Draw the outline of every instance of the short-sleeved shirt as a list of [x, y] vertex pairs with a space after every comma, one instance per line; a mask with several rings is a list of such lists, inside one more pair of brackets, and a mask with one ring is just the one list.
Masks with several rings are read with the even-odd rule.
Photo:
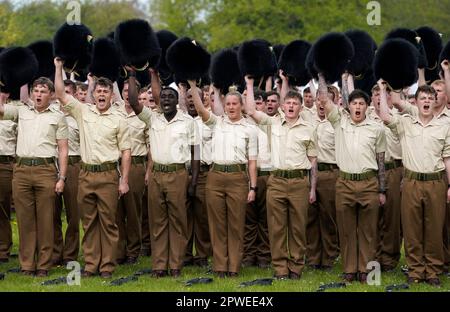
[[317, 158], [319, 163], [336, 164], [335, 149], [335, 132], [333, 127], [330, 122], [326, 118], [322, 120], [316, 115], [315, 124], [315, 139], [315, 143], [317, 150], [318, 157]]
[[255, 126], [251, 125], [242, 117], [239, 121], [233, 122], [226, 116], [217, 116], [210, 112], [210, 118], [204, 123], [211, 128], [213, 132], [212, 137], [212, 162], [223, 165], [245, 164], [250, 160], [257, 160], [258, 152], [258, 142], [256, 128]]
[[303, 119], [311, 123], [314, 123], [314, 121], [317, 115], [317, 109], [315, 105], [314, 105], [310, 108], [309, 108], [304, 105], [302, 105], [302, 109], [300, 115]]
[[[385, 162], [391, 162], [395, 160], [401, 160], [402, 156], [401, 143], [398, 134], [384, 124], [377, 114], [373, 109], [368, 117], [381, 124], [385, 131], [386, 143]], [[398, 115], [398, 111], [395, 109], [391, 109], [390, 111], [392, 115]]]
[[257, 133], [258, 147], [257, 168], [264, 171], [268, 171], [272, 170], [270, 150], [270, 146], [269, 141], [268, 132], [270, 129], [270, 125], [258, 125], [251, 117], [247, 116], [245, 118], [246, 122], [255, 127], [256, 133]]
[[283, 170], [306, 169], [311, 169], [311, 163], [308, 157], [317, 157], [317, 152], [314, 140], [314, 128], [312, 124], [304, 120], [300, 116], [294, 124], [290, 125], [285, 119], [284, 115], [274, 116], [272, 117], [265, 115], [260, 122], [261, 125], [271, 125], [271, 160], [273, 168]]
[[378, 166], [376, 156], [377, 153], [381, 153], [386, 151], [386, 140], [383, 126], [367, 117], [361, 122], [356, 124], [350, 119], [350, 114], [343, 112], [336, 107], [334, 107], [327, 117], [330, 122], [333, 126], [335, 133], [336, 163], [341, 170], [348, 173], [354, 173], [358, 174], [373, 170], [378, 170]]
[[68, 155], [71, 156], [80, 156], [80, 140], [79, 129], [76, 120], [71, 116], [66, 114], [66, 118], [68, 126], [68, 141], [69, 151]]
[[199, 131], [199, 137], [201, 138], [200, 151], [200, 156], [201, 164], [206, 165], [211, 165], [212, 163], [212, 131], [209, 127], [204, 124], [200, 116], [196, 116], [194, 119], [196, 123], [197, 128]]
[[176, 115], [168, 122], [164, 115], [165, 114], [152, 111], [145, 106], [142, 111], [138, 116], [147, 126], [149, 129], [151, 157], [154, 162], [164, 165], [178, 163], [185, 163], [191, 160], [191, 146], [200, 144], [200, 140], [196, 124], [193, 118], [181, 111], [177, 111]]
[[89, 105], [83, 104], [71, 96], [69, 102], [64, 108], [77, 122], [80, 133], [80, 151], [82, 162], [89, 164], [99, 164], [107, 162], [114, 162], [119, 160], [122, 151], [131, 149], [129, 134], [127, 125], [125, 119], [111, 107], [106, 111], [101, 113], [95, 105]]
[[444, 124], [435, 116], [427, 125], [423, 125], [419, 118], [406, 114], [404, 115], [394, 115], [389, 125], [388, 125], [393, 131], [398, 133], [401, 141], [403, 161], [404, 166], [409, 170], [422, 173], [429, 173], [441, 171], [445, 169], [443, 158], [450, 157], [450, 124]]
[[[450, 110], [446, 107], [448, 106], [444, 106], [443, 110], [436, 116], [436, 119], [440, 122], [446, 124], [450, 123]], [[408, 102], [406, 102], [406, 106], [404, 108], [402, 112], [402, 114], [407, 114], [413, 116], [417, 118], [419, 114], [419, 110], [417, 106], [413, 105]]]
[[18, 106], [5, 104], [4, 120], [11, 120], [18, 123], [17, 134], [17, 142], [16, 153], [18, 157], [37, 158], [44, 158], [57, 157], [57, 140], [68, 139], [68, 128], [66, 119], [60, 111], [51, 106], [39, 112], [33, 107], [28, 105]]
[[[10, 120], [0, 120], [0, 155], [5, 156], [16, 156], [17, 131], [17, 122]], [[8, 102], [9, 105], [20, 106], [25, 105], [19, 101]]]
[[146, 156], [148, 152], [147, 145], [148, 147], [149, 139], [148, 128], [144, 122], [140, 120], [133, 110], [130, 114], [126, 111], [125, 106], [120, 107], [116, 110], [122, 114], [126, 121], [129, 133], [131, 145], [131, 156]]

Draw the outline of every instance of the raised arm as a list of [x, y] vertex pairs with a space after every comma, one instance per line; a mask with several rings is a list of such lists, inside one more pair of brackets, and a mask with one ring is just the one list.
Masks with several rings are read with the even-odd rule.
[[248, 75], [245, 76], [246, 86], [246, 92], [247, 90], [246, 100], [244, 106], [245, 110], [249, 116], [250, 116], [256, 121], [254, 122], [260, 123], [263, 118], [267, 116], [264, 112], [258, 111], [256, 109], [256, 105], [254, 97], [254, 79], [252, 78]]
[[317, 201], [316, 200], [316, 196], [317, 180], [318, 165], [317, 161], [317, 157], [309, 156], [308, 157], [308, 158], [311, 163], [310, 178], [310, 182], [311, 186], [309, 198], [309, 203], [312, 204]]
[[334, 103], [331, 100], [328, 96], [328, 90], [326, 82], [324, 77], [320, 72], [318, 75], [319, 80], [318, 81], [318, 98], [317, 100], [321, 102], [321, 104], [325, 106], [326, 115], [328, 116], [335, 107]]
[[118, 102], [122, 100], [123, 100], [121, 94], [121, 93], [118, 86], [117, 82], [116, 80], [113, 84], [113, 102]]
[[24, 84], [20, 89], [20, 100], [25, 103], [28, 102], [28, 101], [30, 97], [28, 86], [28, 84]]
[[444, 60], [441, 64], [442, 69], [443, 71], [445, 83], [445, 88], [447, 96], [450, 100], [450, 64], [448, 60]]
[[409, 103], [401, 97], [402, 93], [400, 92], [392, 91], [391, 94], [391, 101], [393, 105], [400, 113], [404, 113], [404, 112], [411, 104]]
[[86, 101], [87, 103], [94, 104], [94, 102], [95, 102], [93, 97], [94, 83], [95, 79], [93, 75], [90, 72], [87, 76], [88, 84], [88, 88], [87, 92]]
[[151, 84], [152, 94], [154, 100], [157, 107], [160, 107], [160, 101], [161, 85], [160, 80], [159, 73], [156, 69], [150, 68], [149, 71], [150, 76], [151, 80]]
[[342, 100], [343, 108], [348, 111], [349, 109], [349, 92], [348, 79], [349, 75], [348, 72], [346, 72], [342, 74], [342, 86], [341, 90], [342, 96]]
[[[192, 92], [192, 95], [195, 107], [198, 114], [202, 119], [203, 123], [209, 120], [210, 118], [210, 112], [205, 108], [198, 92]], [[196, 83], [194, 80], [188, 80], [188, 82], [192, 90], [194, 90], [197, 88]]]
[[390, 113], [387, 101], [387, 99], [386, 82], [381, 79], [377, 81], [380, 91], [380, 117], [383, 121], [386, 125], [387, 124], [391, 123], [392, 119], [392, 117]]
[[287, 76], [285, 76], [283, 71], [281, 70], [279, 71], [279, 75], [280, 77], [282, 82], [280, 94], [280, 103], [284, 103], [285, 96], [286, 96], [289, 90], [289, 81]]
[[265, 91], [268, 92], [272, 91], [273, 89], [272, 83], [273, 79], [272, 75], [271, 77], [270, 75], [266, 80], [265, 87]]
[[187, 113], [187, 106], [186, 101], [187, 103], [187, 87], [184, 83], [180, 83], [178, 84], [179, 94], [179, 107], [183, 112]]
[[55, 93], [56, 97], [63, 106], [64, 106], [69, 103], [70, 98], [65, 92], [64, 82], [63, 77], [63, 62], [59, 57], [55, 57], [57, 58], [54, 58], [55, 72], [55, 79], [54, 83], [55, 87]]
[[310, 90], [313, 100], [314, 103], [316, 101], [316, 97], [317, 91], [315, 87], [313, 77], [309, 82], [308, 87], [309, 85]]
[[217, 116], [223, 116], [225, 112], [224, 111], [224, 104], [222, 100], [222, 95], [220, 89], [219, 89], [214, 86], [213, 85], [214, 95], [214, 100], [212, 104], [211, 102], [211, 109], [213, 113]]
[[138, 115], [142, 112], [143, 108], [143, 104], [138, 102], [138, 93], [136, 81], [136, 74], [134, 70], [130, 67], [126, 66], [126, 68], [128, 72], [129, 79], [128, 80], [128, 101], [135, 114]]
[[418, 68], [418, 87], [428, 84], [426, 83], [425, 72], [425, 68]]
[[3, 119], [5, 110], [4, 105], [6, 102], [9, 96], [8, 94], [0, 91], [0, 119]]

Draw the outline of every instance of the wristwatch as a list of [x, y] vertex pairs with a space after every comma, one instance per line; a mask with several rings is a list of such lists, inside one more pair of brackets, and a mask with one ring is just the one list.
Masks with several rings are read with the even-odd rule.
[[63, 180], [61, 181], [66, 182], [67, 178], [67, 177], [60, 175], [58, 175], [58, 180]]
[[250, 191], [255, 191], [256, 192], [258, 188], [255, 186], [256, 187], [250, 186]]

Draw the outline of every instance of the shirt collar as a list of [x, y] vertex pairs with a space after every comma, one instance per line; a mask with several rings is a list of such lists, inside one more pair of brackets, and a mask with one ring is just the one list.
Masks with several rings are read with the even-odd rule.
[[236, 122], [232, 122], [226, 114], [224, 117], [224, 122], [226, 122], [230, 124], [236, 124], [245, 125], [246, 121], [244, 117], [242, 116], [240, 120]]
[[108, 115], [112, 114], [113, 110], [112, 105], [104, 112], [102, 113], [97, 109], [96, 105], [90, 105], [89, 108], [90, 110], [98, 115]]

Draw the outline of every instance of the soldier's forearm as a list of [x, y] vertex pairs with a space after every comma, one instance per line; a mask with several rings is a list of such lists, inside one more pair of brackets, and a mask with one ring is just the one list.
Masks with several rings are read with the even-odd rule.
[[385, 172], [385, 167], [384, 163], [385, 159], [385, 154], [384, 152], [382, 153], [377, 153], [376, 158], [377, 158], [378, 170], [378, 175], [379, 191], [380, 193], [384, 193], [386, 191]]
[[122, 150], [121, 165], [121, 176], [122, 182], [127, 183], [128, 183], [129, 174], [131, 163], [131, 151], [129, 150], [124, 150], [123, 152]]

